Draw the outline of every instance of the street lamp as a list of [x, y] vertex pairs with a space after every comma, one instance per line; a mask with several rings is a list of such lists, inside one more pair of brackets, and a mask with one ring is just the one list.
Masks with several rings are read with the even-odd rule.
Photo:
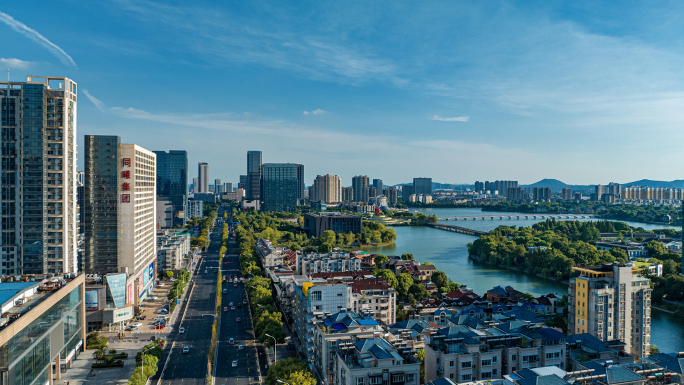
[[264, 335], [274, 339], [274, 365], [277, 361], [277, 340], [272, 336], [266, 333], [264, 333]]
[[279, 379], [277, 379], [277, 382], [285, 384], [290, 385], [290, 384], [286, 382]]
[[146, 382], [148, 378], [145, 374], [144, 371], [144, 359], [145, 351], [155, 348], [157, 346], [154, 346], [147, 349], [143, 350], [141, 364], [141, 371], [144, 377], [145, 376], [146, 378]]

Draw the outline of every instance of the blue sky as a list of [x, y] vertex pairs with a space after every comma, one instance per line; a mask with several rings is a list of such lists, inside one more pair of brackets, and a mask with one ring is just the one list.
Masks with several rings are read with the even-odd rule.
[[364, 174], [393, 185], [421, 175], [443, 183], [472, 183], [476, 180], [514, 179], [529, 184], [543, 178], [555, 178], [574, 184], [629, 182], [644, 178], [664, 180], [682, 179], [680, 168], [684, 138], [684, 23], [683, 3], [621, 2], [534, 1], [514, 2], [403, 1], [373, 2], [265, 2], [165, 1], [121, 1], [5, 2], [0, 8], [0, 69], [11, 68], [11, 80], [25, 80], [26, 75], [69, 76], [79, 84], [78, 133], [81, 148], [84, 134], [114, 134], [152, 150], [187, 149], [193, 177], [199, 161], [210, 163], [210, 177], [235, 182], [246, 170], [246, 150], [262, 150], [264, 162], [304, 163], [308, 186], [317, 174], [338, 174], [348, 186], [353, 175]]

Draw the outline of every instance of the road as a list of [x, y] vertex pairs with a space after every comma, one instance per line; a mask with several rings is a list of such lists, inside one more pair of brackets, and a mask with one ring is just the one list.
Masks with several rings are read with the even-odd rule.
[[[251, 324], [249, 304], [242, 304], [247, 298], [243, 283], [224, 283], [222, 287], [227, 290], [222, 296], [222, 307], [228, 307], [227, 311], [222, 311], [220, 327], [215, 385], [236, 385], [260, 384], [261, 376], [265, 377], [266, 373], [264, 367], [266, 359], [258, 357], [258, 353], [254, 338], [254, 332]], [[231, 238], [227, 253], [223, 260], [222, 273], [227, 276], [240, 276], [238, 255], [235, 240]], [[234, 303], [235, 310], [231, 310], [229, 303]], [[237, 368], [231, 365], [237, 359]], [[234, 338], [234, 344], [229, 343], [230, 338]], [[240, 345], [244, 346], [244, 350], [239, 350]], [[236, 322], [237, 318], [241, 318], [241, 322]]]
[[[171, 354], [161, 380], [161, 384], [167, 385], [204, 385], [207, 372], [207, 356], [211, 341], [211, 332], [215, 311], [215, 296], [218, 276], [214, 269], [218, 268], [219, 258], [218, 252], [221, 245], [221, 229], [216, 227], [210, 236], [210, 246], [200, 259], [197, 269], [194, 275], [194, 286], [188, 287], [191, 291], [185, 306], [179, 310], [186, 311], [185, 317], [178, 317], [167, 340], [167, 344], [175, 343], [174, 348], [165, 354], [160, 361], [160, 372], [168, 355]], [[182, 354], [182, 348], [187, 345], [190, 349], [188, 354]], [[178, 334], [180, 326], [185, 328], [185, 334]]]

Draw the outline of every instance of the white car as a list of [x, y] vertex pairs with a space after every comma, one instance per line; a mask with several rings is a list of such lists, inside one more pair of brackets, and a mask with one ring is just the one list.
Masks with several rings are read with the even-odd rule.
[[184, 346], [183, 351], [184, 355], [185, 354], [189, 353], [189, 346]]
[[144, 325], [141, 323], [136, 323], [130, 326], [134, 327], [138, 328], [136, 327], [141, 327]]
[[179, 330], [179, 334], [185, 334], [185, 328], [183, 327], [182, 326]]
[[167, 310], [162, 308], [163, 309], [159, 309], [158, 312], [160, 314], [167, 314], [168, 312]]
[[156, 300], [159, 298], [157, 296], [153, 296], [152, 295], [151, 300]]
[[232, 363], [232, 367], [237, 367], [238, 365], [238, 361], [236, 360], [235, 359]]
[[161, 283], [157, 286], [162, 287], [166, 286], [162, 283]]

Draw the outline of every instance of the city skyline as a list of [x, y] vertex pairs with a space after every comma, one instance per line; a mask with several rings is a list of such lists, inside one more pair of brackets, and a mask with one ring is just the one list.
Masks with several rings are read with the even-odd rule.
[[[335, 174], [346, 180], [359, 173], [382, 179], [388, 185], [409, 182], [407, 175], [427, 174], [441, 183], [471, 183], [485, 173], [488, 180], [514, 178], [525, 184], [550, 176], [572, 184], [596, 184], [609, 172], [615, 181], [680, 179], [671, 165], [676, 162], [682, 117], [682, 76], [676, 68], [681, 59], [676, 4], [662, 7], [634, 4], [619, 10], [598, 5], [581, 9], [572, 3], [504, 5], [434, 3], [414, 9], [400, 6], [355, 4], [342, 9], [313, 4], [260, 9], [258, 5], [227, 9], [202, 1], [187, 7], [150, 2], [135, 4], [120, 2], [109, 4], [50, 6], [40, 13], [20, 3], [8, 4], [0, 14], [0, 29], [8, 38], [0, 42], [0, 68], [9, 68], [11, 81], [24, 81], [27, 74], [54, 74], [75, 79], [87, 100], [79, 104], [79, 147], [83, 147], [83, 135], [118, 134], [155, 151], [177, 147], [189, 151], [189, 164], [205, 161], [214, 165], [208, 178], [235, 181], [244, 173], [244, 154], [221, 151], [226, 143], [235, 143], [263, 151], [265, 161], [305, 164], [309, 175]], [[67, 14], [72, 21], [68, 28], [47, 23]], [[615, 160], [627, 154], [637, 167], [627, 169]], [[411, 153], [411, 160], [396, 155]], [[457, 169], [439, 164], [460, 164]], [[229, 84], [229, 92], [216, 84]]]

